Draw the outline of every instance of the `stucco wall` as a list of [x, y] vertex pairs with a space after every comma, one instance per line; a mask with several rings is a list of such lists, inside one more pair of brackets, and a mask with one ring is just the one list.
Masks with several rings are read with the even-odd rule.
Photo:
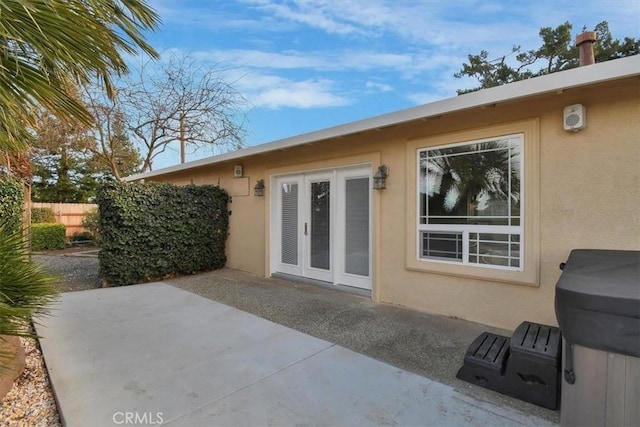
[[[633, 78], [583, 89], [576, 89], [478, 109], [284, 150], [155, 178], [179, 184], [218, 184], [232, 193], [233, 197], [228, 253], [228, 267], [268, 275], [268, 214], [270, 177], [282, 171], [305, 170], [353, 164], [355, 158], [377, 165], [386, 164], [391, 168], [386, 190], [374, 192], [374, 273], [373, 296], [376, 300], [512, 329], [524, 320], [556, 324], [553, 304], [555, 284], [560, 274], [558, 267], [573, 248], [640, 249], [640, 94], [640, 80]], [[407, 209], [414, 209], [415, 199], [406, 200], [410, 184], [406, 169], [415, 166], [409, 155], [419, 141], [465, 131], [490, 132], [492, 127], [533, 121], [538, 127], [537, 164], [528, 165], [538, 170], [536, 205], [527, 207], [527, 215], [538, 223], [535, 228], [537, 277], [535, 286], [407, 270], [407, 259], [416, 255], [407, 251]], [[577, 133], [564, 132], [562, 114], [564, 106], [582, 103], [587, 109], [587, 128]], [[243, 164], [250, 195], [240, 195], [232, 174], [234, 164]], [[264, 197], [254, 197], [252, 189], [257, 179], [264, 179], [268, 186]]]

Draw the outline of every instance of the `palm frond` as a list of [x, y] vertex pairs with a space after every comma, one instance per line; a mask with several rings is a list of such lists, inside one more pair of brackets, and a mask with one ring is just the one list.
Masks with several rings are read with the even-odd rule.
[[158, 58], [157, 52], [145, 41], [143, 33], [156, 27], [160, 22], [158, 15], [142, 0], [93, 0], [77, 1], [55, 0], [2, 0], [0, 4], [0, 131], [0, 149], [11, 152], [24, 150], [31, 136], [28, 130], [33, 120], [32, 109], [36, 106], [43, 107], [62, 120], [69, 120], [89, 124], [91, 117], [84, 107], [69, 95], [65, 89], [64, 79], [70, 79], [77, 83], [84, 83], [96, 78], [103, 83], [109, 96], [113, 96], [111, 76], [129, 72], [121, 53], [135, 53], [138, 48], [153, 58]]
[[56, 279], [44, 273], [42, 269], [28, 258], [28, 252], [21, 233], [8, 230], [4, 225], [0, 225], [0, 335], [8, 335], [34, 337], [30, 325], [34, 316], [48, 315], [50, 304], [55, 301], [57, 294], [54, 285]]

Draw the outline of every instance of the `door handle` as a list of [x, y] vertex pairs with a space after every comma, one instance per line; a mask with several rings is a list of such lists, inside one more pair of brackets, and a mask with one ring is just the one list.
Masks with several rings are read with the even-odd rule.
[[307, 222], [305, 222], [304, 225], [304, 234], [305, 236], [308, 235], [307, 224]]

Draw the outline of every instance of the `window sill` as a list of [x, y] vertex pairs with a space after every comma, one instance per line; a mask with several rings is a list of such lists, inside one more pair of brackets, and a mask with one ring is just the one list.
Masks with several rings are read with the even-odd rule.
[[494, 282], [504, 283], [534, 287], [539, 287], [537, 268], [531, 268], [532, 271], [522, 270], [523, 271], [494, 269], [489, 267], [483, 267], [450, 263], [445, 263], [435, 262], [419, 259], [409, 259], [406, 266], [406, 270], [427, 273], [436, 274]]

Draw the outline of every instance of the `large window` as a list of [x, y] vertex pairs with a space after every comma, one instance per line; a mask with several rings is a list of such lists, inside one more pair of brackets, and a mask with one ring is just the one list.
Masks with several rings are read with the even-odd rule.
[[523, 134], [517, 134], [501, 137], [427, 148], [418, 150], [418, 259], [521, 271], [523, 266]]

